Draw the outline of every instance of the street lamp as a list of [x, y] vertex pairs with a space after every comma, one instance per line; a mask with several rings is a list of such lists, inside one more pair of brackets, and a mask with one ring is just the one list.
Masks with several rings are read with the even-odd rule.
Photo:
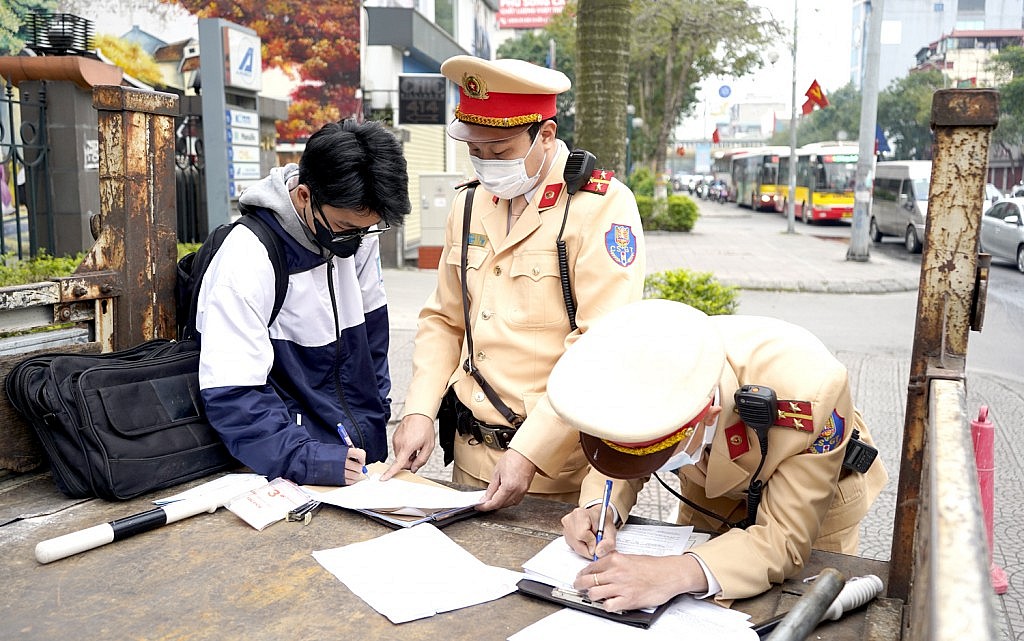
[[643, 119], [635, 116], [635, 106], [631, 104], [627, 104], [627, 124], [626, 153], [625, 173], [627, 178], [631, 173], [631, 167], [632, 163], [631, 154], [631, 145], [633, 130], [635, 128], [639, 128], [643, 126]]

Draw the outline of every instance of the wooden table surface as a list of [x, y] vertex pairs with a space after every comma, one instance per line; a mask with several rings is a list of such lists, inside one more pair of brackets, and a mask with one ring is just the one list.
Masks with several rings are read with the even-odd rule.
[[[4, 593], [0, 600], [0, 640], [76, 641], [130, 639], [161, 640], [247, 639], [252, 640], [339, 639], [450, 639], [501, 640], [558, 609], [554, 605], [516, 593], [495, 601], [396, 626], [367, 605], [313, 559], [312, 551], [343, 546], [387, 533], [391, 530], [359, 514], [326, 505], [309, 524], [282, 521], [258, 532], [223, 508], [45, 565], [36, 562], [33, 549], [39, 541], [151, 509], [154, 498], [175, 493], [187, 486], [119, 503], [91, 500], [76, 503], [59, 497], [49, 476], [43, 475], [0, 492], [0, 544]], [[573, 506], [528, 498], [521, 505], [454, 523], [441, 530], [483, 562], [519, 571], [523, 563], [561, 533], [559, 519]], [[757, 622], [790, 609], [808, 585], [799, 580], [832, 566], [848, 577], [874, 573], [887, 582], [888, 563], [815, 551], [804, 573], [758, 597], [733, 603]], [[899, 639], [899, 602], [878, 598], [867, 609], [819, 627], [820, 638], [855, 641]]]

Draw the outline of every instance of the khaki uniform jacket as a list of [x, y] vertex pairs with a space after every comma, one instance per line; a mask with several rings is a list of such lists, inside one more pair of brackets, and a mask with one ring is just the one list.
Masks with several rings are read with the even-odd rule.
[[[720, 599], [743, 598], [759, 594], [801, 570], [813, 548], [849, 554], [856, 554], [860, 522], [889, 478], [879, 456], [865, 474], [842, 470], [842, 463], [853, 429], [859, 430], [861, 440], [874, 444], [865, 424], [853, 404], [846, 369], [817, 338], [802, 328], [776, 319], [746, 316], [713, 316], [726, 345], [727, 364], [718, 384], [722, 409], [712, 442], [697, 465], [680, 469], [681, 492], [685, 497], [734, 523], [746, 517], [745, 492], [761, 458], [756, 432], [743, 425], [735, 411], [734, 392], [746, 383], [772, 387], [778, 395], [780, 412], [792, 407], [782, 400], [811, 402], [813, 421], [796, 420], [803, 428], [774, 425], [769, 429], [767, 458], [759, 478], [766, 483], [755, 526], [728, 530], [718, 521], [680, 504], [678, 522], [723, 534], [691, 550], [702, 559], [721, 586]], [[645, 479], [634, 482], [616, 482], [612, 500], [621, 514], [628, 514]], [[594, 472], [588, 475], [581, 492], [580, 505], [602, 496], [604, 477]]]
[[[467, 275], [475, 366], [504, 402], [516, 413], [527, 416], [510, 445], [540, 468], [529, 492], [543, 494], [576, 493], [589, 467], [579, 445], [577, 432], [557, 419], [546, 398], [546, 383], [551, 370], [562, 353], [595, 319], [613, 309], [642, 297], [645, 272], [644, 238], [634, 196], [628, 188], [612, 176], [595, 172], [590, 188], [602, 190], [600, 194], [581, 190], [572, 197], [564, 233], [578, 329], [571, 332], [559, 278], [556, 244], [568, 197], [562, 177], [568, 150], [560, 143], [558, 158], [506, 238], [508, 200], [499, 200], [478, 186], [473, 204]], [[508, 425], [463, 366], [466, 354], [460, 268], [465, 189], [455, 200], [447, 221], [436, 289], [420, 312], [413, 356], [413, 377], [403, 411], [434, 417], [447, 387], [453, 383], [458, 396], [480, 422], [497, 425]], [[456, 435], [454, 465], [472, 477], [487, 483], [502, 452]]]

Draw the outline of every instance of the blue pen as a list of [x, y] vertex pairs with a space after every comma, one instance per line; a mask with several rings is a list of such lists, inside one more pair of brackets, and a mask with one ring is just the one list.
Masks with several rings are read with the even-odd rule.
[[[345, 443], [349, 448], [353, 448], [354, 446], [353, 442], [343, 424], [339, 422], [337, 425], [337, 430], [339, 435]], [[362, 473], [365, 475], [369, 474], [367, 468], [364, 464], [362, 467]], [[351, 460], [356, 461], [356, 459], [348, 459]]]
[[612, 486], [612, 482], [609, 478], [606, 482], [605, 492], [599, 518], [599, 523], [596, 535], [595, 552], [592, 560], [597, 561], [598, 557], [596, 553], [597, 546], [602, 540], [605, 526], [605, 522], [610, 501]]

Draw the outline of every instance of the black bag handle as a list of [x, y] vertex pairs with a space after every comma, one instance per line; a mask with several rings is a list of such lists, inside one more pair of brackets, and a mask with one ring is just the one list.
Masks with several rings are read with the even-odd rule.
[[517, 428], [523, 423], [524, 418], [516, 413], [504, 403], [478, 370], [473, 363], [473, 357], [474, 349], [471, 331], [467, 281], [468, 241], [473, 201], [475, 194], [476, 184], [468, 188], [466, 192], [463, 222], [461, 246], [462, 254], [460, 264], [462, 297], [468, 356], [462, 368], [473, 377], [480, 386], [491, 403], [513, 427]]

